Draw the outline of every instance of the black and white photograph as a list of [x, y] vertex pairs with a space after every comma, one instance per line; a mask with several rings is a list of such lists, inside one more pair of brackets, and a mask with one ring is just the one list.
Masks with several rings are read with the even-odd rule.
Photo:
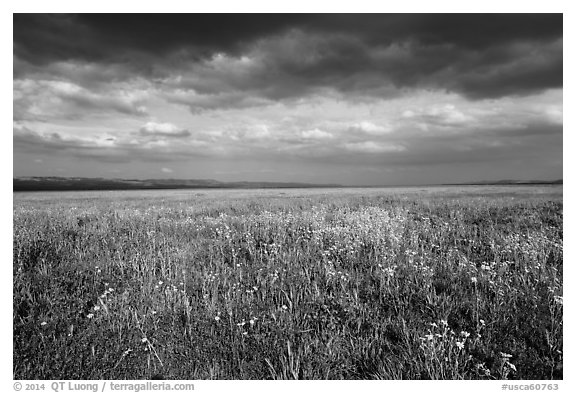
[[544, 381], [542, 390], [557, 390], [564, 377], [563, 236], [563, 13], [140, 13], [135, 6], [132, 13], [13, 13], [12, 380], [88, 381], [59, 391], [90, 389], [90, 381], [179, 381], [182, 391], [194, 391], [193, 380], [321, 380], [372, 381], [473, 380], [500, 381], [495, 390], [516, 390], [521, 381]]

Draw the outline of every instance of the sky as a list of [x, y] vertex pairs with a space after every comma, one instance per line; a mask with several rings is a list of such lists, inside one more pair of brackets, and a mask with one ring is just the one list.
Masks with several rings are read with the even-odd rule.
[[451, 183], [509, 179], [562, 179], [563, 113], [563, 20], [561, 14], [155, 14], [13, 14], [13, 176], [64, 176], [69, 177], [214, 179], [224, 181], [267, 181], [323, 183], [350, 185], [406, 185]]

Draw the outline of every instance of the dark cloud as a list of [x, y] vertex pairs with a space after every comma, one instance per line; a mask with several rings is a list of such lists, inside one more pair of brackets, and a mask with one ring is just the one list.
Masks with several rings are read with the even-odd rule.
[[[454, 80], [453, 86], [470, 98], [493, 98], [512, 95], [526, 95], [550, 88], [563, 88], [563, 61], [562, 48], [554, 48], [553, 46], [536, 51], [537, 55], [533, 52], [517, 59], [509, 59], [509, 62], [500, 64], [492, 64], [479, 69], [468, 68]], [[450, 86], [448, 80], [446, 85]]]
[[[481, 50], [491, 47], [496, 43], [502, 43], [519, 41], [552, 40], [562, 35], [562, 14], [556, 14], [398, 14], [396, 15], [372, 15], [366, 16], [362, 23], [357, 25], [357, 30], [372, 43], [377, 42], [390, 42], [407, 38], [418, 41], [427, 45], [449, 44], [468, 49]], [[327, 18], [326, 24], [335, 30], [346, 29], [346, 18]]]
[[[177, 72], [194, 72], [221, 53], [234, 60], [246, 55], [259, 56], [260, 67], [238, 75], [218, 75], [213, 68], [213, 79], [180, 82], [186, 87], [193, 88], [200, 94], [210, 94], [208, 101], [222, 102], [225, 107], [234, 107], [234, 96], [216, 95], [230, 93], [240, 97], [240, 108], [246, 105], [240, 91], [266, 99], [276, 100], [313, 93], [315, 88], [328, 88], [359, 95], [390, 95], [396, 89], [417, 87], [452, 90], [474, 99], [531, 94], [544, 89], [562, 87], [562, 37], [563, 25], [562, 14], [337, 14], [318, 15], [262, 14], [90, 14], [74, 15], [14, 14], [14, 31], [15, 75], [21, 75], [23, 69], [39, 65], [48, 66], [56, 62], [103, 63], [115, 68], [119, 77], [130, 78], [136, 73], [152, 80], [162, 80]], [[77, 70], [76, 77], [87, 83], [94, 77]], [[212, 109], [212, 102], [196, 104], [199, 109]], [[109, 73], [105, 78], [114, 79]]]
[[359, 37], [371, 44], [388, 44], [401, 40], [416, 40], [426, 44], [451, 44], [465, 48], [484, 49], [498, 43], [527, 40], [551, 40], [562, 36], [562, 14], [313, 14], [97, 14], [63, 15], [35, 14], [14, 14], [14, 39], [19, 53], [24, 57], [33, 57], [37, 60], [81, 58], [91, 60], [100, 60], [106, 57], [118, 57], [118, 50], [133, 50], [161, 55], [185, 47], [192, 47], [210, 53], [221, 51], [231, 53], [246, 43], [291, 29], [298, 29], [319, 33], [341, 33]]
[[130, 57], [137, 53], [141, 53], [159, 56], [184, 48], [192, 49], [197, 57], [208, 56], [218, 51], [234, 52], [241, 44], [286, 29], [302, 17], [283, 14], [268, 15], [232, 14], [89, 14], [67, 15], [29, 14], [14, 14], [14, 30], [15, 54], [33, 63], [43, 63], [60, 60], [115, 61], [130, 61]]
[[344, 93], [389, 97], [399, 94], [390, 87], [400, 90], [406, 88], [424, 88], [454, 91], [472, 99], [493, 98], [510, 95], [529, 95], [546, 89], [563, 87], [563, 50], [561, 37], [554, 41], [508, 41], [494, 42], [492, 46], [481, 50], [474, 47], [459, 46], [449, 42], [426, 44], [419, 40], [400, 41], [384, 46], [371, 46], [356, 37], [327, 37], [314, 45], [302, 43], [300, 55], [286, 57], [281, 46], [267, 50], [265, 75], [258, 77], [259, 83], [275, 78], [280, 80], [275, 91], [282, 95], [300, 94], [315, 87], [330, 87]]
[[77, 22], [77, 17], [69, 15], [39, 14], [13, 14], [14, 37], [14, 55], [31, 63], [42, 64], [57, 60], [78, 59], [93, 59], [98, 52], [101, 45], [97, 32]]

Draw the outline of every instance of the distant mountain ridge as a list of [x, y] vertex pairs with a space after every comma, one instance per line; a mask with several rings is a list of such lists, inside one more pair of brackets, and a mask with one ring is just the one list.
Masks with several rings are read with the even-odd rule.
[[94, 190], [169, 189], [201, 189], [205, 188], [222, 189], [244, 189], [267, 188], [310, 188], [333, 187], [343, 187], [338, 184], [316, 184], [292, 182], [250, 182], [246, 181], [232, 182], [223, 182], [211, 179], [147, 179], [143, 180], [131, 179], [115, 179], [95, 178], [73, 177], [19, 177], [13, 179], [13, 191], [71, 191]]
[[[292, 182], [251, 182], [247, 181], [225, 182], [209, 179], [147, 179], [143, 180], [133, 179], [117, 179], [70, 177], [15, 177], [13, 181], [13, 191], [63, 191], [118, 190], [161, 189], [247, 189], [270, 188], [314, 188], [349, 187], [338, 184], [319, 184]], [[534, 180], [506, 180], [445, 184], [439, 185], [521, 185], [554, 184], [563, 184], [563, 179], [550, 181]]]
[[531, 184], [535, 185], [542, 184], [563, 184], [563, 179], [551, 180], [517, 180], [503, 179], [505, 180], [489, 181], [490, 180], [475, 182], [463, 183], [445, 184], [448, 185], [529, 185]]

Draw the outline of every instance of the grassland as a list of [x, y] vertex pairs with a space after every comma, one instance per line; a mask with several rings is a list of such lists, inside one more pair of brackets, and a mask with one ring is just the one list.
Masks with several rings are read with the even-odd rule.
[[137, 379], [158, 376], [177, 379], [562, 379], [563, 220], [562, 187], [486, 187], [343, 190], [183, 191], [32, 193], [14, 193], [13, 279], [14, 379]]

